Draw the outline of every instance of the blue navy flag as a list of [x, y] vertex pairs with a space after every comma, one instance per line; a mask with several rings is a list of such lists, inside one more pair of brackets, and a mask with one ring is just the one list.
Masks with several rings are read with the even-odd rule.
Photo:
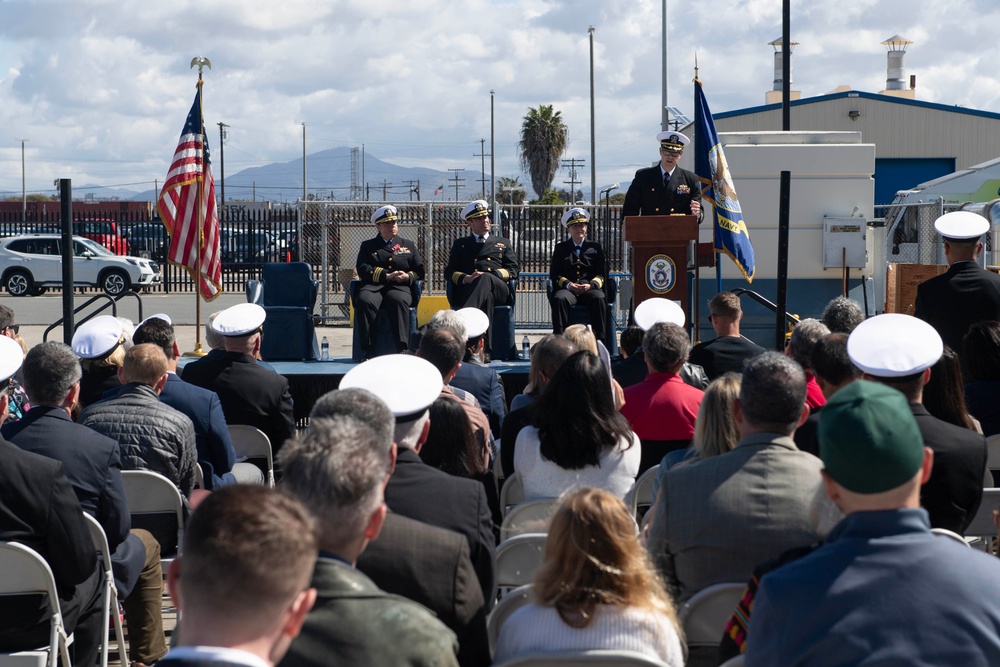
[[695, 172], [703, 184], [703, 195], [714, 204], [714, 248], [717, 253], [724, 252], [735, 262], [748, 282], [752, 282], [755, 271], [754, 252], [719, 137], [699, 80], [695, 78]]

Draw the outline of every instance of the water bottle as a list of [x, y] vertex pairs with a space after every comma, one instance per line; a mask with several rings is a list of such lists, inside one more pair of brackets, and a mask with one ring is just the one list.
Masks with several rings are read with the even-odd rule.
[[524, 335], [522, 339], [522, 345], [521, 360], [530, 360], [530, 343], [527, 335]]
[[329, 343], [328, 339], [325, 335], [321, 341], [321, 359], [324, 361], [329, 361]]

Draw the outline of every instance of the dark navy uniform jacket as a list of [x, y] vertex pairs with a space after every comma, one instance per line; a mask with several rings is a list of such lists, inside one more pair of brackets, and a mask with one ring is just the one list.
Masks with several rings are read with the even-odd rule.
[[452, 246], [445, 272], [445, 278], [457, 286], [461, 286], [464, 276], [477, 270], [494, 275], [504, 282], [517, 277], [520, 264], [509, 239], [490, 234], [484, 243], [479, 244], [474, 235], [466, 235], [456, 240]]
[[576, 255], [572, 239], [568, 239], [555, 245], [550, 265], [550, 277], [552, 281], [554, 290], [563, 289], [568, 282], [581, 284], [590, 283], [594, 289], [602, 289], [605, 281], [605, 256], [602, 246], [598, 243], [587, 240], [583, 242], [580, 256]]
[[622, 211], [622, 216], [649, 215], [691, 214], [690, 205], [692, 200], [701, 200], [701, 183], [693, 173], [676, 166], [666, 186], [664, 184], [660, 164], [652, 167], [638, 170], [627, 192]]
[[[425, 271], [424, 265], [415, 244], [411, 241], [396, 235], [387, 243], [380, 235], [361, 244], [356, 262], [356, 267], [359, 277], [366, 283], [385, 284], [388, 273], [399, 270], [407, 272], [410, 276], [410, 283], [424, 279]], [[405, 283], [402, 287], [408, 289]]]

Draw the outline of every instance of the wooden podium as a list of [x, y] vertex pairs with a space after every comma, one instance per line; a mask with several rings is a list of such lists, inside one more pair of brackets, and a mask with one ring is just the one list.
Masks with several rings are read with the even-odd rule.
[[679, 302], [685, 313], [689, 313], [687, 262], [689, 243], [698, 239], [698, 218], [692, 215], [670, 215], [666, 216], [630, 216], [625, 218], [624, 238], [632, 244], [633, 309], [646, 298], [657, 297], [665, 298]]

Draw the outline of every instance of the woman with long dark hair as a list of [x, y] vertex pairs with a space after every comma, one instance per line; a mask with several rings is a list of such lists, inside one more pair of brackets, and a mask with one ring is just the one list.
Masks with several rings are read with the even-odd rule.
[[631, 487], [639, 470], [640, 444], [625, 418], [616, 410], [610, 377], [605, 367], [597, 356], [587, 351], [579, 351], [566, 359], [532, 408], [532, 426], [524, 428], [517, 436], [514, 463], [515, 470], [520, 475], [526, 499], [557, 497], [570, 488], [584, 486], [603, 488], [622, 498]]
[[981, 429], [966, 408], [959, 357], [953, 349], [945, 344], [942, 356], [932, 368], [930, 378], [923, 388], [922, 403], [930, 414], [949, 423], [980, 432]]

